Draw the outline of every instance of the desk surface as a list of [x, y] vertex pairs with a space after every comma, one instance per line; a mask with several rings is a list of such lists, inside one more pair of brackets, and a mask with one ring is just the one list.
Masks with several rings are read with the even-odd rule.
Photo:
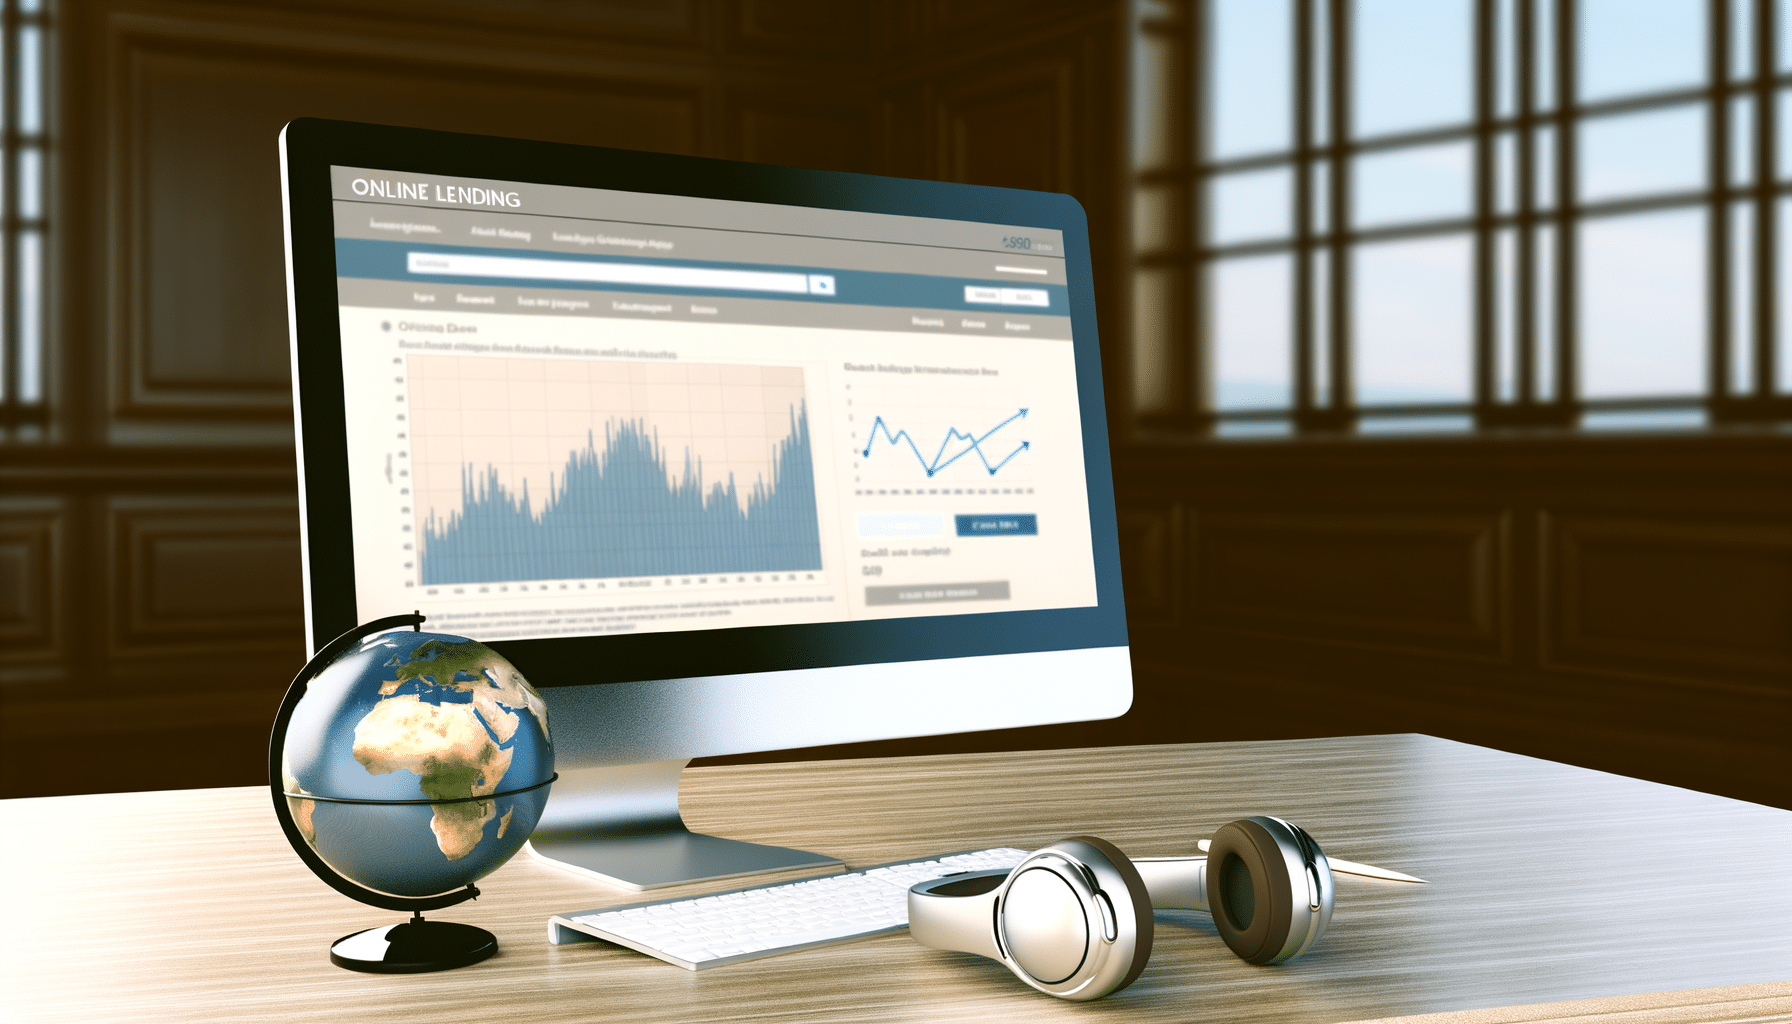
[[347, 900], [311, 876], [284, 843], [262, 789], [199, 790], [15, 800], [0, 803], [6, 884], [0, 899], [0, 986], [8, 1020], [804, 1021], [949, 1020], [1005, 1015], [1034, 1021], [1109, 1018], [1137, 1021], [1338, 1021], [1447, 1012], [1450, 1022], [1540, 1021], [1603, 1015], [1633, 1021], [1792, 1019], [1792, 916], [1785, 901], [1792, 872], [1792, 813], [1427, 737], [1407, 735], [1276, 742], [1185, 745], [691, 769], [682, 783], [687, 820], [705, 832], [835, 853], [853, 866], [967, 848], [1040, 845], [1073, 833], [1101, 834], [1136, 856], [1186, 854], [1221, 822], [1259, 812], [1300, 822], [1333, 854], [1423, 876], [1426, 887], [1340, 875], [1334, 924], [1310, 954], [1277, 968], [1253, 967], [1231, 957], [1202, 913], [1159, 912], [1153, 961], [1133, 987], [1096, 1004], [1067, 1004], [1032, 993], [991, 960], [923, 949], [902, 933], [694, 974], [608, 944], [548, 946], [548, 914], [641, 899], [518, 857], [481, 883], [482, 899], [431, 915], [490, 928], [502, 946], [492, 961], [448, 973], [395, 977], [352, 974], [329, 965], [326, 946], [340, 935], [400, 918]]

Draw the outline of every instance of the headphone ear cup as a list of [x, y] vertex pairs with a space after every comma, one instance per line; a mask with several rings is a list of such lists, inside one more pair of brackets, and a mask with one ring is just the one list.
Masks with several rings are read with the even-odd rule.
[[1073, 1001], [1095, 1000], [1129, 985], [1144, 971], [1153, 946], [1154, 922], [1149, 895], [1141, 875], [1124, 853], [1111, 843], [1093, 836], [1073, 836], [1033, 851], [1010, 871], [988, 871], [917, 883], [908, 890], [910, 936], [925, 946], [977, 954], [1003, 962], [1021, 981], [1046, 994]]
[[1265, 823], [1280, 825], [1272, 819], [1247, 818], [1225, 824], [1214, 835], [1207, 855], [1207, 892], [1218, 933], [1235, 954], [1254, 965], [1279, 962], [1288, 943], [1295, 915], [1296, 879], [1299, 883], [1300, 910], [1305, 911], [1307, 884], [1303, 867], [1297, 877], [1291, 873], [1284, 851]]
[[1147, 965], [1153, 949], [1155, 917], [1146, 884], [1129, 857], [1115, 845], [1099, 837], [1084, 835], [1072, 837], [1094, 847], [1106, 856], [1113, 868], [1124, 881], [1125, 894], [1130, 901], [1134, 925], [1134, 951], [1132, 960], [1126, 974], [1103, 995], [1124, 989], [1139, 977]]

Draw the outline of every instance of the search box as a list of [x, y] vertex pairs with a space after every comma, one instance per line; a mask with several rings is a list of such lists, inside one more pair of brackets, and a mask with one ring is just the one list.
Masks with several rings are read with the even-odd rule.
[[834, 278], [829, 275], [664, 266], [660, 265], [411, 252], [407, 255], [409, 273], [533, 280], [543, 280], [803, 294], [834, 295]]

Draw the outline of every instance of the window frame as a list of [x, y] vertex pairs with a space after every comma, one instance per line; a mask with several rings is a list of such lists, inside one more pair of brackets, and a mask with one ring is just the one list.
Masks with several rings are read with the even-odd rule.
[[[1703, 83], [1583, 102], [1578, 89], [1579, 0], [1470, 0], [1471, 117], [1464, 122], [1358, 138], [1350, 132], [1354, 18], [1351, 0], [1289, 0], [1290, 145], [1284, 149], [1211, 159], [1213, 0], [1153, 0], [1136, 8], [1134, 81], [1181, 100], [1135, 109], [1135, 138], [1149, 136], [1170, 158], [1155, 167], [1133, 169], [1133, 188], [1168, 194], [1161, 206], [1180, 223], [1155, 231], [1167, 244], [1134, 250], [1134, 274], [1168, 274], [1174, 297], [1167, 309], [1135, 308], [1135, 325], [1160, 317], [1154, 353], [1135, 340], [1133, 388], [1137, 425], [1149, 431], [1202, 434], [1282, 424], [1294, 435], [1347, 434], [1375, 421], [1467, 417], [1477, 431], [1581, 427], [1587, 414], [1700, 411], [1710, 426], [1792, 420], [1792, 395], [1779, 385], [1778, 203], [1792, 192], [1777, 163], [1778, 103], [1792, 103], [1792, 73], [1778, 73], [1776, 0], [1743, 0], [1752, 67], [1746, 76], [1732, 75], [1734, 0], [1707, 0]], [[1704, 389], [1692, 392], [1619, 398], [1581, 398], [1580, 229], [1590, 222], [1649, 211], [1705, 210]], [[1470, 239], [1470, 400], [1360, 405], [1354, 381], [1354, 258], [1364, 244], [1425, 237]], [[1213, 398], [1213, 270], [1224, 259], [1274, 253], [1289, 254], [1290, 401], [1281, 407], [1217, 410]], [[1705, 118], [1704, 182], [1698, 187], [1588, 202], [1578, 196], [1580, 136], [1589, 123], [1623, 114], [1701, 108]], [[1366, 228], [1352, 221], [1352, 182], [1361, 157], [1451, 142], [1471, 144], [1469, 214]], [[1289, 230], [1275, 238], [1211, 244], [1210, 186], [1219, 175], [1274, 168], [1291, 171]], [[1747, 338], [1734, 339], [1739, 304], [1731, 217], [1740, 207], [1749, 218]], [[1510, 34], [1512, 110], [1499, 113], [1501, 16]], [[1751, 173], [1743, 185], [1732, 182], [1732, 146], [1738, 132], [1752, 138]], [[1502, 136], [1515, 147], [1510, 210], [1500, 210]], [[1543, 132], [1554, 134], [1547, 182], [1552, 203], [1541, 202], [1537, 147]], [[1499, 246], [1503, 231], [1512, 237], [1511, 281], [1502, 283]], [[1543, 104], [1537, 86], [1541, 71], [1549, 71], [1556, 103]], [[1736, 124], [1731, 103], [1741, 97], [1753, 104], [1746, 124]], [[1511, 395], [1499, 393], [1502, 354], [1512, 368]], [[1746, 390], [1734, 387], [1738, 356], [1750, 371]], [[1501, 352], [1502, 319], [1510, 323], [1510, 353]], [[1324, 231], [1315, 217], [1321, 198], [1326, 208]], [[1329, 131], [1319, 140], [1315, 123], [1322, 114]], [[1326, 167], [1323, 197], [1318, 192], [1319, 168]]]
[[[48, 427], [50, 378], [48, 324], [52, 182], [49, 166], [52, 158], [50, 82], [52, 20], [48, 0], [6, 0], [0, 8], [0, 439], [16, 438]], [[25, 81], [26, 63], [21, 57], [27, 32], [36, 35], [35, 80]], [[35, 280], [26, 280], [21, 270], [26, 245], [36, 245]], [[36, 100], [30, 113], [36, 129], [21, 131], [27, 96]], [[37, 153], [35, 173], [28, 182], [23, 175], [26, 151]], [[35, 194], [37, 208], [33, 214], [22, 210], [22, 200], [27, 188]], [[31, 394], [26, 394], [24, 374], [28, 364], [34, 367]]]

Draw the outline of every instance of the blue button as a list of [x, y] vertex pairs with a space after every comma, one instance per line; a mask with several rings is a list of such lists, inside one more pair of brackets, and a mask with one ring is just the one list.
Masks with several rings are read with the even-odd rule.
[[957, 536], [1033, 535], [1037, 535], [1037, 516], [1033, 514], [1018, 514], [1014, 515], [955, 515]]

